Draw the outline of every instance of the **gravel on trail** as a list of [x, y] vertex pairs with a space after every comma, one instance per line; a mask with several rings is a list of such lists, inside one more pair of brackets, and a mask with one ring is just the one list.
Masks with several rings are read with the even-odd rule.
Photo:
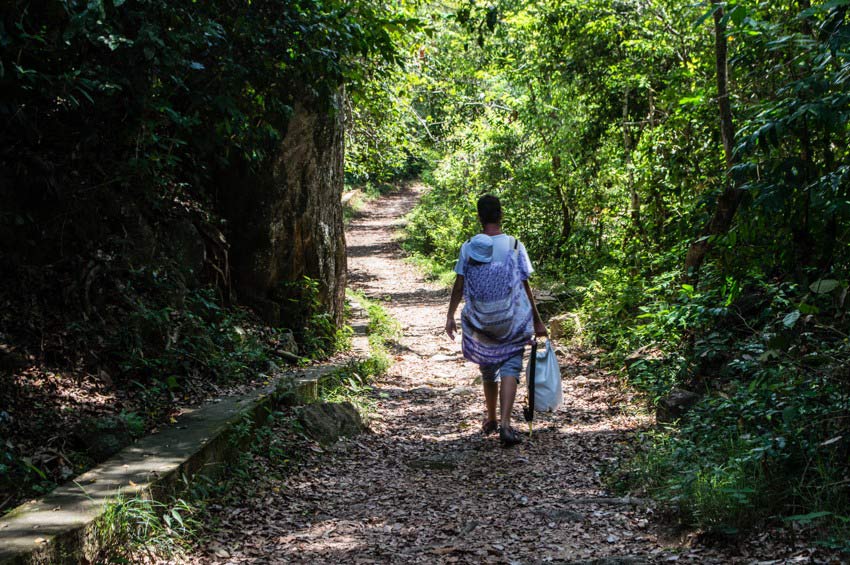
[[[673, 536], [651, 503], [641, 499], [613, 496], [604, 490], [601, 475], [639, 430], [652, 426], [652, 417], [640, 412], [614, 376], [597, 365], [593, 351], [559, 349], [566, 402], [561, 412], [537, 416], [534, 434], [517, 447], [502, 450], [496, 436], [482, 437], [483, 397], [475, 366], [462, 360], [459, 342], [451, 342], [443, 332], [449, 291], [428, 281], [405, 258], [397, 242], [398, 230], [424, 188], [416, 184], [367, 204], [347, 228], [349, 285], [381, 303], [402, 324], [403, 336], [394, 346], [395, 365], [374, 384], [371, 431], [326, 449], [306, 450], [302, 464], [272, 489], [235, 507], [216, 510], [223, 518], [216, 531], [187, 558], [192, 563], [639, 563], [765, 563], [810, 562], [811, 550], [755, 544], [721, 548], [694, 543], [692, 538]], [[520, 412], [525, 393], [522, 386], [514, 411], [515, 428], [528, 430]]]

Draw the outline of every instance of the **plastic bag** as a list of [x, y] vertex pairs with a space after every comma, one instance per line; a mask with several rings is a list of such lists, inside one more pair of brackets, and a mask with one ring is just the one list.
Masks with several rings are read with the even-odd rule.
[[[536, 364], [534, 384], [534, 412], [544, 412], [557, 410], [563, 402], [563, 396], [560, 370], [551, 341], [547, 339], [545, 348], [538, 348], [536, 355]], [[527, 368], [527, 378], [530, 378], [531, 364], [530, 362]]]

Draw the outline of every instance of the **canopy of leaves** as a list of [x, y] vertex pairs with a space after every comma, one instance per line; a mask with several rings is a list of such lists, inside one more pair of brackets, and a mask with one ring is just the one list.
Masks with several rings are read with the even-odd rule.
[[57, 198], [96, 183], [119, 183], [159, 193], [184, 188], [202, 194], [213, 164], [238, 158], [255, 165], [268, 158], [285, 125], [290, 107], [296, 99], [326, 101], [344, 81], [355, 82], [382, 62], [393, 63], [397, 56], [392, 34], [411, 21], [392, 8], [365, 2], [342, 2], [331, 0], [179, 3], [162, 1], [106, 0], [76, 1], [53, 0], [34, 2], [15, 1], [4, 13], [0, 27], [0, 107], [3, 184], [33, 198]]

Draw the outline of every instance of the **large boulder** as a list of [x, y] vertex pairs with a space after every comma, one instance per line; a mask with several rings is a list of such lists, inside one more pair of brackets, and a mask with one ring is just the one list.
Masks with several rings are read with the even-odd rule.
[[[303, 96], [293, 107], [291, 115], [285, 119], [285, 133], [274, 159], [261, 171], [246, 165], [222, 171], [219, 180], [223, 186], [219, 205], [222, 215], [227, 219], [234, 287], [244, 301], [255, 306], [261, 314], [268, 313], [272, 323], [283, 316], [291, 298], [281, 294], [287, 283], [300, 281], [306, 276], [319, 282], [319, 298], [338, 323], [342, 320], [346, 267], [346, 259], [341, 197], [343, 186], [343, 112], [333, 109], [343, 104], [322, 103]], [[268, 300], [276, 301], [284, 312], [277, 313]], [[288, 321], [281, 318], [280, 323], [286, 327]]]
[[701, 398], [699, 394], [683, 389], [675, 388], [667, 396], [659, 401], [656, 408], [656, 423], [670, 423], [679, 419], [687, 413]]
[[549, 321], [549, 335], [552, 340], [569, 340], [582, 334], [582, 327], [580, 319], [578, 315], [574, 313], [565, 313], [552, 317]]
[[298, 419], [307, 435], [323, 445], [330, 445], [334, 443], [341, 437], [350, 437], [358, 434], [366, 428], [358, 411], [350, 402], [334, 403], [325, 402], [306, 405], [299, 410]]

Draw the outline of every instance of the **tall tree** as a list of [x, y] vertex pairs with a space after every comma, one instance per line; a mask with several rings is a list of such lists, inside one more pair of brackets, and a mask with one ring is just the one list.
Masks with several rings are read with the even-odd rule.
[[723, 189], [717, 199], [714, 213], [697, 240], [690, 245], [685, 262], [685, 276], [692, 281], [697, 280], [700, 269], [710, 248], [712, 237], [726, 233], [730, 228], [741, 199], [743, 192], [729, 174], [735, 163], [734, 147], [735, 143], [735, 134], [728, 85], [728, 44], [726, 19], [723, 7], [725, 3], [718, 0], [712, 0], [714, 11], [715, 59], [717, 90], [721, 135], [725, 159], [726, 173]]

